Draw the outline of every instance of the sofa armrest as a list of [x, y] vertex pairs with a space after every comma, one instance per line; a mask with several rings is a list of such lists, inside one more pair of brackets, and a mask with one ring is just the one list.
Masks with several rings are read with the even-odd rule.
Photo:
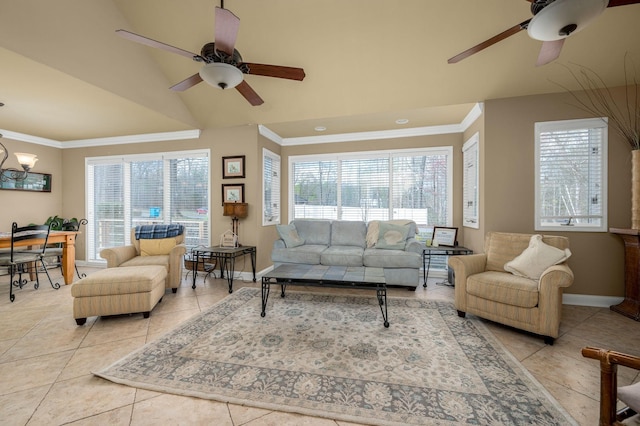
[[422, 255], [423, 251], [425, 247], [424, 245], [414, 238], [408, 238], [405, 245], [404, 251], [409, 252], [413, 252]]
[[124, 262], [133, 258], [137, 255], [136, 248], [132, 245], [125, 246], [120, 246], [102, 249], [100, 253], [100, 257], [107, 260], [107, 267], [110, 268], [117, 267]]
[[169, 253], [169, 258], [168, 273], [169, 275], [165, 284], [167, 288], [177, 288], [180, 286], [182, 279], [183, 260], [186, 253], [186, 245], [182, 244], [177, 244], [179, 245], [174, 246]]
[[538, 287], [540, 292], [550, 291], [554, 287], [560, 288], [561, 287], [568, 287], [573, 284], [574, 274], [567, 264], [558, 264], [560, 265], [555, 265], [548, 268], [543, 272], [540, 278]]

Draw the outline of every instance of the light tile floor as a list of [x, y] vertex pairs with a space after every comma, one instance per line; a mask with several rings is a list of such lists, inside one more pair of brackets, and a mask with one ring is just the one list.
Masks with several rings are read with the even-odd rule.
[[[119, 425], [198, 424], [261, 426], [273, 425], [346, 426], [350, 423], [147, 391], [112, 383], [93, 376], [90, 371], [101, 369], [175, 327], [179, 323], [200, 312], [228, 295], [227, 281], [199, 277], [196, 290], [191, 289], [191, 279], [185, 279], [177, 294], [167, 292], [162, 303], [158, 304], [148, 320], [139, 314], [104, 318], [90, 318], [83, 327], [77, 326], [72, 316], [72, 299], [69, 285], [55, 291], [45, 281], [37, 291], [31, 285], [16, 292], [16, 302], [9, 303], [7, 277], [0, 277], [0, 423], [7, 425], [52, 425], [67, 424], [80, 425], [113, 424]], [[546, 346], [540, 338], [486, 321], [487, 326], [514, 356], [528, 369], [581, 425], [597, 425], [599, 390], [599, 366], [597, 361], [583, 358], [579, 351], [586, 346], [597, 346], [640, 355], [640, 323], [603, 308], [564, 306], [560, 337], [553, 346]], [[427, 290], [420, 285], [414, 293], [400, 288], [389, 290], [389, 296], [453, 300], [453, 289], [430, 282]], [[619, 374], [619, 384], [626, 384], [640, 380], [639, 372], [621, 367]], [[259, 287], [256, 283], [236, 280], [233, 287], [246, 286]], [[52, 276], [62, 283], [59, 272], [54, 271]], [[94, 269], [84, 268], [84, 272], [91, 273]]]

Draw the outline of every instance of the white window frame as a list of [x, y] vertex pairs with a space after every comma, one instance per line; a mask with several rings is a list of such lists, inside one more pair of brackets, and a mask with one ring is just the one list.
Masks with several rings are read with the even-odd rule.
[[[607, 217], [608, 207], [607, 179], [608, 175], [608, 121], [606, 117], [596, 118], [568, 120], [544, 122], [539, 122], [535, 123], [535, 217], [534, 230], [539, 231], [586, 232], [608, 232], [608, 221]], [[601, 161], [600, 167], [601, 173], [599, 184], [601, 193], [601, 206], [600, 225], [587, 226], [564, 223], [560, 223], [552, 225], [542, 223], [541, 206], [541, 195], [542, 185], [540, 181], [541, 177], [540, 151], [541, 133], [577, 130], [584, 129], [602, 129], [602, 149], [600, 161]]]
[[465, 142], [462, 148], [463, 156], [463, 226], [476, 229], [479, 229], [479, 133], [476, 133]]
[[[440, 147], [431, 147], [419, 149], [405, 149], [378, 151], [367, 151], [310, 155], [290, 156], [288, 160], [288, 171], [293, 170], [294, 163], [298, 162], [313, 161], [339, 161], [353, 159], [360, 159], [388, 157], [407, 155], [446, 155], [447, 161], [447, 211], [446, 224], [440, 224], [439, 226], [453, 226], [453, 146], [442, 146]], [[289, 218], [294, 218], [294, 188], [293, 175], [290, 171], [288, 179], [288, 206], [287, 206]], [[394, 218], [394, 207], [390, 206], [389, 218]], [[425, 224], [432, 227], [435, 224]], [[340, 187], [340, 181], [337, 186]]]
[[[85, 208], [87, 220], [90, 222], [87, 229], [89, 232], [89, 226], [93, 227], [95, 223], [94, 201], [91, 197], [91, 193], [89, 181], [93, 179], [92, 170], [91, 166], [105, 164], [122, 164], [139, 161], [152, 161], [157, 160], [168, 161], [174, 159], [179, 159], [185, 157], [205, 157], [209, 159], [208, 163], [207, 178], [208, 187], [207, 192], [208, 204], [207, 208], [209, 209], [211, 204], [211, 186], [209, 183], [211, 175], [211, 153], [210, 149], [201, 149], [199, 150], [173, 151], [169, 152], [140, 154], [118, 155], [112, 156], [90, 157], [85, 158]], [[125, 228], [130, 228], [132, 222], [129, 205], [130, 199], [129, 195], [131, 178], [129, 168], [125, 166], [124, 171], [124, 185], [125, 197], [124, 214]], [[96, 251], [95, 240], [87, 231], [86, 235], [87, 257]], [[163, 211], [168, 212], [170, 208], [168, 199], [166, 197], [164, 201]], [[124, 232], [125, 244], [130, 244], [130, 232]], [[210, 231], [204, 234], [206, 239], [206, 246], [211, 245], [210, 236]], [[211, 217], [208, 213], [207, 218], [209, 231], [211, 228]], [[89, 259], [90, 261], [98, 263], [104, 263], [99, 259]], [[169, 177], [165, 169], [164, 181], [168, 181]]]
[[[262, 199], [262, 226], [266, 226], [277, 225], [281, 223], [282, 210], [281, 205], [281, 157], [277, 154], [263, 147], [263, 156]], [[264, 175], [266, 168], [266, 163], [267, 159], [273, 162], [276, 167], [274, 167], [274, 179], [271, 179], [271, 187], [267, 188], [268, 182], [264, 179]], [[269, 216], [266, 214], [269, 210], [266, 205], [267, 190], [278, 199], [274, 200], [271, 200], [272, 205], [270, 207], [275, 213]]]

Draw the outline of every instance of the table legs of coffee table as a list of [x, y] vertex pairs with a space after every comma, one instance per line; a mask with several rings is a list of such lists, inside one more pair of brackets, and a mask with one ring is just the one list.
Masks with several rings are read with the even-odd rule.
[[387, 329], [389, 327], [388, 316], [387, 306], [386, 287], [382, 287], [384, 288], [378, 288], [377, 291], [377, 298], [380, 306], [381, 312], [383, 317], [384, 325]]
[[270, 285], [269, 278], [262, 277], [262, 301], [261, 306], [262, 308], [261, 313], [261, 317], [265, 317], [266, 313], [266, 305], [268, 300], [270, 289]]

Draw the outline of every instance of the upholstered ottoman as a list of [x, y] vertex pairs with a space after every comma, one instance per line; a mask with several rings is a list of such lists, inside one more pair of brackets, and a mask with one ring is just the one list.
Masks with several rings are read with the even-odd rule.
[[74, 298], [73, 305], [74, 317], [78, 325], [84, 325], [87, 317], [136, 313], [142, 312], [145, 318], [149, 317], [151, 311], [158, 302], [160, 302], [165, 292], [165, 281], [167, 274], [166, 267], [155, 265], [143, 266], [108, 268], [92, 274], [80, 280], [72, 285], [71, 293]]

